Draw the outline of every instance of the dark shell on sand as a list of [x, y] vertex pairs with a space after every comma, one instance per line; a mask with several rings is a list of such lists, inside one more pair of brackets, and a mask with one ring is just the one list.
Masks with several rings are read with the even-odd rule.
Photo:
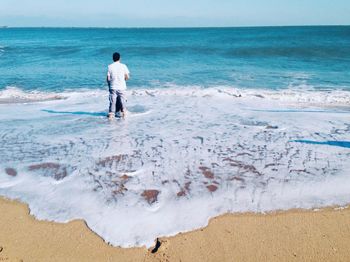
[[214, 173], [207, 167], [202, 166], [198, 168], [202, 171], [202, 173], [205, 177], [209, 179], [213, 179], [214, 177]]
[[155, 190], [144, 190], [142, 194], [140, 195], [150, 204], [152, 204], [157, 201], [157, 198], [160, 192], [161, 191]]
[[6, 168], [5, 171], [7, 175], [15, 177], [16, 175], [17, 177], [17, 171], [13, 168]]
[[214, 185], [211, 185], [207, 186], [207, 189], [211, 192], [215, 192], [218, 188], [218, 187]]

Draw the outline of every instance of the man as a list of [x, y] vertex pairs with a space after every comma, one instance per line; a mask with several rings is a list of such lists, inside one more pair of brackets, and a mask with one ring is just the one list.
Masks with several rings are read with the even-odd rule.
[[128, 69], [126, 65], [121, 63], [121, 59], [120, 54], [116, 52], [113, 55], [113, 59], [114, 63], [113, 63], [108, 66], [107, 81], [109, 88], [109, 113], [108, 115], [109, 119], [113, 119], [115, 117], [117, 104], [119, 104], [118, 112], [120, 108], [123, 118], [125, 118], [126, 112], [125, 104], [126, 100], [125, 98], [126, 82], [130, 78], [129, 74], [130, 74]]

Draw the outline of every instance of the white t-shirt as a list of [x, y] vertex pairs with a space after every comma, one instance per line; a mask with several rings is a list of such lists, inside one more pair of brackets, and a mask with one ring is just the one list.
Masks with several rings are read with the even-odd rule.
[[110, 82], [110, 87], [111, 89], [124, 90], [126, 89], [126, 86], [125, 75], [129, 75], [129, 71], [126, 65], [121, 63], [118, 61], [113, 63], [108, 66], [108, 71], [107, 75], [108, 79]]

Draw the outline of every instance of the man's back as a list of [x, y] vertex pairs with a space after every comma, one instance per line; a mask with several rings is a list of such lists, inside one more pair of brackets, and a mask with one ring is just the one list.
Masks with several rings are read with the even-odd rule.
[[118, 61], [113, 63], [108, 66], [108, 79], [110, 82], [110, 87], [111, 89], [120, 90], [125, 90], [126, 88], [126, 84], [125, 77], [129, 75], [129, 71], [126, 65], [121, 63]]

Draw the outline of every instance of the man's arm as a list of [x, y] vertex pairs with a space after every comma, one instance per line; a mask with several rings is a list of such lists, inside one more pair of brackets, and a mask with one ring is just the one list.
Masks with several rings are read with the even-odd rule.
[[110, 89], [111, 76], [109, 71], [109, 67], [108, 70], [106, 80], [109, 87]]
[[126, 65], [125, 66], [125, 75], [124, 73], [125, 79], [126, 81], [130, 79], [130, 73]]

